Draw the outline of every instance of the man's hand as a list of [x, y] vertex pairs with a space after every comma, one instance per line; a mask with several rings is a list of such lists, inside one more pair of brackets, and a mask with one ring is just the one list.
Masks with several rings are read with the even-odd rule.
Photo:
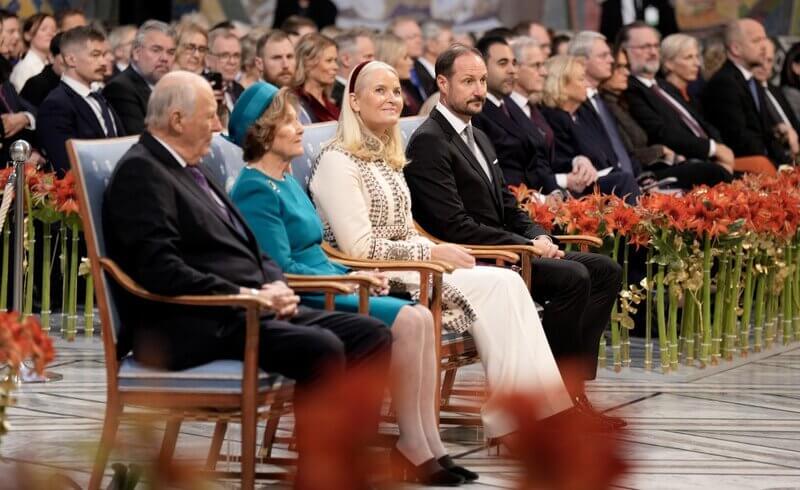
[[734, 164], [734, 154], [732, 150], [728, 147], [722, 143], [716, 142], [716, 147], [715, 151], [714, 156], [718, 163], [727, 169], [731, 173], [733, 172]]
[[300, 299], [298, 295], [282, 281], [275, 281], [271, 283], [264, 284], [258, 294], [272, 302], [274, 310], [278, 318], [290, 318], [297, 313], [297, 309]]
[[6, 138], [12, 137], [28, 126], [30, 121], [24, 113], [15, 113], [11, 114], [4, 114], [0, 115], [5, 133]]
[[548, 258], [559, 259], [564, 257], [564, 252], [558, 248], [547, 235], [540, 235], [532, 240], [532, 244], [542, 251], [542, 258]]

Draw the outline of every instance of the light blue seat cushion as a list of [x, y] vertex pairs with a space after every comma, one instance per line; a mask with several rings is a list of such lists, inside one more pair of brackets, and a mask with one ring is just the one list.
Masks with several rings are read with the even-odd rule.
[[[126, 356], [120, 363], [120, 368], [118, 376], [120, 391], [126, 392], [141, 391], [180, 391], [204, 393], [233, 394], [241, 392], [243, 362], [234, 360], [219, 360], [184, 370], [176, 371], [162, 370], [145, 366], [134, 360], [132, 356]], [[259, 370], [258, 383], [258, 388], [260, 392], [292, 386], [293, 381], [280, 375]]]

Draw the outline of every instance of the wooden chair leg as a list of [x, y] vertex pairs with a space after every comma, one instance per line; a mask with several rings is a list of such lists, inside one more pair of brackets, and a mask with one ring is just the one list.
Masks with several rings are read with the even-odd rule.
[[455, 369], [450, 369], [445, 372], [441, 390], [441, 402], [440, 406], [445, 406], [449, 405], [452, 392], [455, 382], [456, 378], [457, 368], [453, 368]]
[[284, 403], [281, 401], [276, 401], [272, 406], [270, 415], [265, 426], [262, 442], [262, 447], [259, 456], [264, 459], [269, 458], [271, 454], [272, 447], [274, 443], [281, 416], [280, 414], [283, 408]]
[[167, 421], [160, 451], [159, 460], [163, 468], [168, 467], [173, 457], [179, 432], [182, 422], [182, 418], [172, 418]]
[[119, 420], [122, 408], [115, 400], [112, 399], [107, 402], [103, 429], [89, 484], [88, 490], [98, 490], [103, 479], [109, 454], [114, 445], [119, 424]]
[[212, 471], [216, 469], [216, 464], [219, 459], [219, 457], [228, 425], [228, 421], [217, 421], [215, 427], [205, 466], [206, 470]]

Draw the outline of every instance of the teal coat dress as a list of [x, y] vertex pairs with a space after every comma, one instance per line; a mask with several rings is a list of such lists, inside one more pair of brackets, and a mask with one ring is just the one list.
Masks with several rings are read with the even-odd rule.
[[[255, 169], [245, 167], [240, 173], [231, 191], [231, 197], [255, 235], [261, 249], [281, 266], [282, 270], [287, 273], [307, 275], [337, 275], [349, 273], [349, 269], [329, 260], [322, 248], [323, 228], [312, 203], [296, 180], [290, 174], [286, 174], [283, 180], [274, 179]], [[369, 301], [369, 314], [391, 326], [402, 307], [414, 303], [389, 296], [372, 296]], [[337, 295], [335, 305], [337, 311], [358, 312], [358, 295], [346, 295]], [[321, 295], [304, 295], [301, 302], [309, 307], [323, 308], [325, 298]]]

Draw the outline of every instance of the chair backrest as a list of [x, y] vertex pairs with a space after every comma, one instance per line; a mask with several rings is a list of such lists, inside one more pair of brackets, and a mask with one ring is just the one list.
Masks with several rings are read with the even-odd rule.
[[411, 136], [416, 130], [419, 126], [426, 118], [426, 116], [415, 116], [409, 117], [401, 118], [399, 122], [401, 135], [403, 139], [404, 149], [407, 144]]
[[138, 141], [138, 135], [129, 137], [94, 140], [68, 140], [67, 145], [72, 170], [75, 175], [81, 216], [98, 296], [98, 306], [106, 310], [108, 317], [103, 323], [103, 333], [106, 339], [110, 335], [115, 346], [120, 323], [118, 312], [112, 297], [112, 292], [107, 286], [109, 282], [106, 274], [99, 267], [99, 259], [107, 255], [106, 244], [103, 227], [102, 212], [104, 193], [114, 170], [120, 159], [129, 148]]
[[235, 181], [245, 164], [243, 160], [243, 153], [241, 148], [220, 134], [215, 134], [212, 140], [210, 151], [203, 159], [201, 163], [215, 178], [220, 185], [224, 188], [226, 192], [230, 191]]
[[320, 123], [309, 125], [304, 127], [303, 141], [304, 154], [294, 159], [291, 164], [292, 172], [293, 176], [303, 188], [306, 192], [311, 175], [313, 163], [322, 148], [322, 144], [334, 138], [338, 123], [334, 121], [330, 122]]

